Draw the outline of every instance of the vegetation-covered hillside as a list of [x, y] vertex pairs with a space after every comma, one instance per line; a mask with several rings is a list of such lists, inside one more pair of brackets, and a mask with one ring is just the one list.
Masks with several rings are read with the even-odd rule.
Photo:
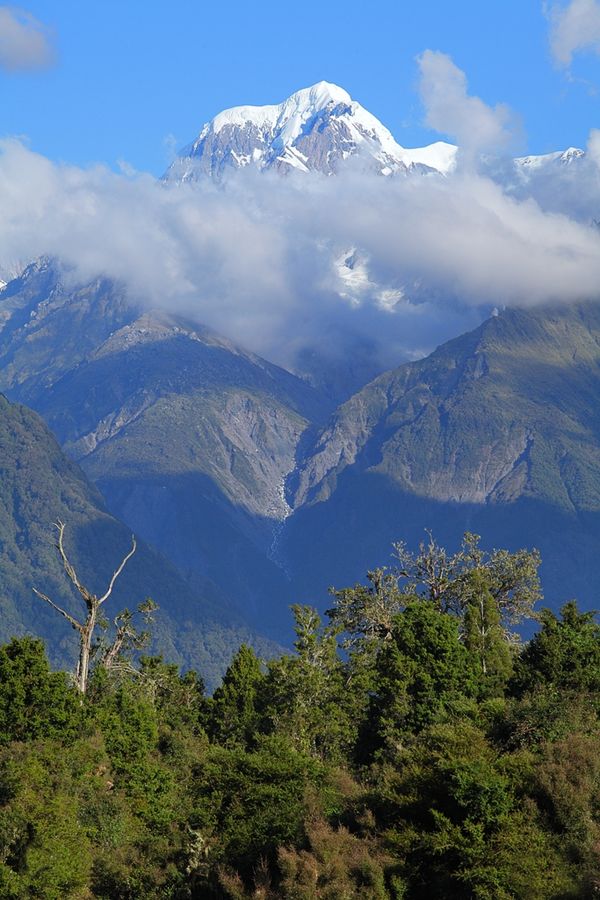
[[158, 311], [142, 312], [120, 286], [103, 279], [76, 286], [56, 261], [40, 260], [7, 286], [0, 295], [0, 388], [12, 399], [34, 408], [44, 419], [68, 455], [76, 460], [101, 491], [108, 510], [161, 552], [194, 587], [210, 579], [237, 608], [237, 618], [253, 617], [253, 627], [281, 635], [288, 624], [284, 604], [272, 602], [266, 614], [263, 597], [279, 598], [286, 589], [286, 577], [272, 559], [271, 547], [289, 510], [284, 494], [284, 480], [294, 465], [298, 439], [310, 423], [323, 421], [332, 406], [306, 382], [195, 323]]
[[371, 571], [368, 583], [337, 591], [325, 625], [310, 607], [296, 607], [296, 652], [263, 665], [246, 645], [241, 646], [221, 685], [210, 698], [193, 672], [184, 675], [154, 656], [96, 666], [87, 695], [78, 695], [65, 674], [50, 672], [41, 643], [27, 637], [0, 647], [0, 896], [8, 898], [295, 898], [403, 898], [563, 900], [596, 896], [600, 883], [600, 626], [569, 602], [559, 615], [540, 613], [541, 628], [530, 643], [520, 647], [510, 634], [514, 622], [532, 614], [540, 593], [535, 552], [483, 554], [468, 534], [460, 552], [451, 557], [432, 541], [415, 556], [398, 544], [396, 569]]
[[[10, 403], [0, 394], [0, 639], [31, 634], [45, 638], [54, 664], [70, 665], [75, 653], [74, 635], [47, 605], [34, 596], [33, 587], [48, 593], [73, 613], [77, 601], [69, 591], [54, 545], [57, 536], [53, 523], [61, 520], [66, 523], [65, 542], [82, 580], [94, 591], [102, 594], [116, 566], [131, 545], [131, 531], [108, 512], [98, 491], [89, 483], [79, 467], [67, 458], [38, 415], [25, 407]], [[136, 553], [127, 566], [105, 611], [110, 620], [124, 606], [134, 607], [150, 595], [159, 606], [154, 646], [181, 665], [199, 667], [211, 685], [219, 678], [241, 640], [254, 641], [266, 653], [275, 648], [252, 633], [237, 611], [230, 609], [215, 586], [200, 578], [192, 589], [169, 561], [140, 541]]]
[[[295, 475], [294, 514], [287, 522], [280, 548], [301, 597], [328, 583], [359, 577], [365, 567], [387, 559], [387, 548], [399, 531], [414, 546], [426, 528], [431, 526], [441, 541], [451, 545], [465, 529], [483, 534], [490, 547], [536, 545], [544, 558], [541, 574], [547, 601], [556, 611], [567, 596], [577, 596], [584, 608], [593, 608], [600, 588], [600, 572], [595, 564], [600, 544], [600, 304], [591, 302], [549, 308], [504, 310], [473, 331], [449, 341], [427, 357], [381, 375], [342, 405], [306, 451]], [[312, 560], [308, 579], [304, 559]]]

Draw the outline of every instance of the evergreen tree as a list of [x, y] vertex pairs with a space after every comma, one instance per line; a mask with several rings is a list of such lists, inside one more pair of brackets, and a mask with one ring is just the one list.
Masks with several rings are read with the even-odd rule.
[[351, 694], [348, 690], [343, 665], [337, 654], [337, 645], [335, 629], [323, 627], [319, 616], [312, 607], [298, 605], [293, 607], [296, 635], [295, 656], [284, 656], [270, 664], [266, 689], [266, 710], [275, 732], [287, 738], [298, 751], [322, 758], [336, 759], [347, 749], [355, 733], [356, 709], [349, 709]]
[[540, 613], [542, 627], [525, 648], [515, 666], [515, 672], [511, 684], [512, 690], [518, 695], [539, 688], [575, 691], [600, 692], [600, 627], [595, 621], [594, 613], [588, 612], [580, 613], [574, 600], [562, 606], [560, 619], [547, 608]]
[[455, 706], [460, 707], [476, 694], [476, 672], [472, 657], [460, 640], [457, 620], [426, 601], [414, 601], [396, 618], [390, 639], [382, 649], [377, 660], [374, 694], [372, 698], [368, 734], [379, 746], [391, 748], [400, 745], [407, 736], [434, 722], [443, 720]]
[[82, 722], [82, 713], [74, 690], [64, 673], [55, 673], [50, 670], [43, 644], [40, 640], [25, 637], [19, 639], [15, 638], [8, 644], [0, 647], [0, 743], [46, 738], [60, 737], [63, 741], [69, 741], [77, 732]]
[[210, 737], [217, 743], [227, 746], [236, 746], [249, 747], [252, 742], [259, 724], [259, 711], [258, 706], [261, 687], [265, 679], [260, 662], [251, 648], [243, 643], [232, 661], [224, 677], [221, 685], [215, 692], [209, 707], [207, 729]]

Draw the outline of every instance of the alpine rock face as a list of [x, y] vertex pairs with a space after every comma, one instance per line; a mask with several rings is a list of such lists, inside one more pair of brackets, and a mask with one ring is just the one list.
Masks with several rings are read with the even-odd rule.
[[[42, 415], [66, 451], [100, 489], [110, 509], [141, 537], [165, 553], [193, 587], [203, 590], [207, 578], [231, 598], [238, 615], [252, 615], [262, 593], [281, 593], [286, 578], [277, 562], [276, 536], [290, 511], [282, 486], [293, 467], [300, 437], [309, 426], [324, 421], [331, 407], [320, 394], [304, 381], [198, 325], [160, 311], [143, 311], [128, 303], [122, 289], [106, 279], [68, 287], [59, 266], [52, 260], [39, 260], [0, 293], [0, 388], [10, 399], [25, 403]], [[274, 633], [275, 622], [264, 622], [264, 632]], [[287, 620], [287, 609], [283, 607], [280, 618]]]
[[219, 181], [226, 172], [250, 166], [259, 170], [272, 169], [285, 173], [290, 171], [317, 172], [327, 175], [335, 174], [346, 160], [353, 159], [367, 169], [385, 175], [436, 171], [447, 173], [454, 165], [457, 148], [443, 142], [437, 142], [427, 147], [409, 150], [399, 145], [388, 130], [341, 87], [323, 81], [295, 93], [279, 105], [235, 107], [224, 111], [204, 125], [195, 141], [185, 148], [166, 174], [166, 181], [184, 182], [208, 176]]
[[[442, 140], [420, 148], [408, 149], [400, 145], [385, 126], [338, 85], [322, 81], [312, 86], [299, 90], [278, 105], [252, 106], [244, 105], [225, 110], [203, 125], [198, 137], [183, 150], [164, 176], [166, 182], [190, 182], [206, 177], [219, 181], [228, 173], [248, 167], [264, 171], [336, 174], [348, 160], [361, 169], [384, 175], [426, 174], [430, 173], [449, 174], [456, 167], [458, 147]], [[511, 163], [509, 170], [491, 174], [499, 180], [523, 187], [541, 176], [561, 176], [568, 169], [574, 173], [587, 158], [584, 150], [571, 147], [564, 151], [515, 158]]]
[[[289, 502], [295, 512], [288, 520], [281, 550], [290, 571], [297, 574], [297, 593], [323, 597], [329, 584], [341, 585], [363, 577], [368, 566], [392, 564], [391, 543], [401, 539], [415, 547], [429, 528], [442, 545], [455, 546], [462, 531], [477, 532], [490, 547], [538, 547], [543, 559], [542, 574], [546, 603], [556, 608], [573, 595], [588, 609], [595, 604], [600, 585], [597, 561], [600, 542], [600, 304], [591, 302], [563, 306], [501, 311], [474, 330], [443, 345], [427, 357], [381, 375], [336, 410], [323, 430], [314, 432], [288, 484]], [[303, 582], [305, 559], [311, 559], [310, 578]]]
[[[287, 639], [288, 602], [324, 600], [329, 583], [340, 585], [363, 576], [369, 565], [388, 562], [393, 539], [417, 543], [428, 526], [442, 543], [453, 546], [463, 530], [478, 531], [494, 546], [538, 546], [542, 552], [550, 604], [564, 601], [566, 557], [577, 562], [578, 582], [568, 584], [587, 607], [600, 584], [591, 564], [600, 542], [600, 421], [598, 416], [600, 311], [594, 303], [530, 311], [506, 310], [421, 360], [382, 374], [334, 411], [307, 383], [201, 327], [174, 316], [129, 306], [119, 288], [106, 280], [77, 286], [65, 284], [55, 264], [40, 260], [0, 293], [0, 387], [10, 399], [27, 403], [43, 416], [64, 448], [101, 492], [110, 512], [169, 559], [193, 596], [206, 597], [208, 582], [221, 598], [227, 621], [244, 620], [270, 638]], [[187, 619], [196, 603], [186, 600], [176, 612], [166, 600], [160, 606]], [[360, 259], [352, 262], [360, 277]]]

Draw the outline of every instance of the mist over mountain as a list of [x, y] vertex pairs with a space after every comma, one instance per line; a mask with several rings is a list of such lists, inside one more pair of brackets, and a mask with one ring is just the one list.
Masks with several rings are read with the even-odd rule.
[[279, 625], [274, 625], [275, 615], [261, 617], [261, 594], [282, 591], [286, 576], [272, 559], [275, 540], [289, 511], [284, 489], [302, 433], [310, 426], [323, 423], [334, 404], [294, 375], [238, 347], [217, 334], [161, 312], [140, 311], [126, 302], [122, 292], [105, 279], [68, 290], [61, 280], [60, 267], [48, 260], [31, 266], [5, 289], [0, 302], [0, 386], [11, 398], [27, 403], [43, 416], [63, 446], [101, 490], [109, 508], [143, 538], [162, 550], [198, 591], [207, 579], [219, 586], [237, 616], [262, 623], [263, 633], [274, 633], [288, 617], [284, 606], [279, 611]]
[[[467, 94], [459, 72], [443, 55], [430, 54], [421, 60], [424, 97], [437, 127], [454, 128], [468, 150], [440, 142], [412, 151], [401, 146], [384, 126], [339, 87], [325, 83], [301, 90], [278, 106], [233, 108], [215, 117], [174, 164], [164, 182], [136, 172], [116, 174], [98, 166], [87, 169], [53, 164], [16, 141], [3, 141], [0, 154], [0, 203], [5, 213], [0, 226], [0, 239], [6, 267], [46, 255], [60, 259], [74, 287], [104, 276], [123, 287], [131, 304], [186, 317], [321, 385], [339, 400], [384, 369], [424, 355], [443, 341], [480, 323], [495, 306], [566, 302], [596, 295], [599, 281], [597, 216], [600, 208], [600, 184], [593, 132], [587, 149], [512, 159], [504, 146], [495, 154], [489, 135], [503, 141], [504, 117]], [[357, 373], [347, 372], [350, 358]], [[441, 114], [451, 108], [451, 121]]]
[[598, 580], [592, 565], [600, 533], [600, 428], [596, 403], [600, 365], [600, 305], [592, 303], [500, 312], [475, 330], [445, 344], [429, 356], [381, 375], [332, 412], [332, 401], [302, 380], [183, 318], [135, 309], [110, 282], [103, 281], [70, 290], [61, 283], [60, 270], [48, 262], [33, 266], [6, 288], [0, 300], [0, 386], [12, 399], [25, 400], [44, 416], [65, 448], [100, 489], [111, 512], [170, 559], [193, 593], [208, 582], [218, 585], [232, 616], [247, 620], [258, 632], [289, 641], [288, 603], [302, 600], [327, 605], [327, 586], [359, 579], [374, 562], [389, 564], [391, 543], [401, 538], [417, 543], [427, 527], [452, 548], [466, 529], [482, 533], [488, 546], [537, 546], [543, 551], [548, 602], [561, 603], [568, 583], [585, 605], [593, 602]]

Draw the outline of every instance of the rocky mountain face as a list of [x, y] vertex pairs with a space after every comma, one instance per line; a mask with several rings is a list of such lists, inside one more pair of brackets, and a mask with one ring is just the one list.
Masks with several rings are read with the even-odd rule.
[[[439, 540], [455, 547], [465, 529], [482, 533], [487, 546], [538, 546], [543, 553], [548, 601], [558, 603], [574, 592], [589, 606], [600, 583], [594, 562], [600, 543], [600, 306], [591, 303], [544, 309], [503, 311], [475, 330], [442, 346], [428, 357], [380, 375], [330, 415], [326, 401], [304, 381], [190, 322], [161, 313], [136, 310], [109, 282], [66, 287], [55, 267], [46, 263], [34, 266], [0, 292], [0, 386], [12, 399], [25, 400], [43, 415], [65, 449], [101, 491], [109, 511], [169, 558], [182, 597], [202, 597], [209, 584], [227, 621], [249, 620], [257, 630], [282, 640], [289, 632], [288, 603], [302, 601], [327, 605], [327, 586], [359, 580], [369, 566], [389, 562], [392, 541], [403, 539], [416, 544], [430, 527]], [[191, 598], [177, 608], [185, 619]], [[53, 518], [44, 509], [40, 523]]]
[[[406, 148], [400, 145], [386, 127], [339, 86], [324, 81], [298, 91], [279, 104], [262, 106], [240, 106], [225, 110], [203, 125], [196, 139], [183, 149], [163, 177], [166, 182], [177, 183], [194, 181], [208, 177], [218, 182], [233, 172], [248, 168], [260, 171], [275, 171], [281, 174], [314, 172], [329, 175], [337, 174], [345, 167], [391, 176], [434, 174], [448, 175], [457, 166], [458, 148], [441, 140], [420, 148]], [[585, 151], [572, 147], [567, 150], [506, 160], [499, 166], [492, 160], [488, 161], [487, 173], [517, 195], [547, 193], [546, 180], [567, 181], [578, 176], [588, 162]]]
[[249, 167], [260, 170], [273, 169], [280, 172], [317, 172], [327, 175], [335, 174], [346, 161], [351, 160], [366, 170], [385, 174], [437, 171], [447, 172], [454, 164], [457, 147], [441, 142], [411, 150], [401, 147], [383, 125], [340, 87], [326, 82], [321, 82], [311, 87], [300, 90], [278, 105], [266, 106], [243, 106], [225, 110], [203, 126], [197, 138], [184, 149], [165, 175], [167, 181], [185, 182], [207, 176], [219, 181], [228, 171]]
[[382, 374], [331, 414], [321, 396], [305, 382], [196, 325], [165, 314], [134, 309], [109, 282], [67, 287], [52, 264], [34, 265], [0, 294], [0, 388], [14, 399], [27, 401], [45, 418], [63, 446], [99, 488], [112, 514], [166, 555], [197, 596], [208, 581], [231, 600], [228, 615], [249, 619], [259, 631], [281, 638], [289, 626], [288, 603], [302, 600], [326, 603], [326, 586], [361, 578], [368, 567], [388, 560], [393, 540], [419, 541], [427, 527], [452, 547], [465, 529], [479, 531], [491, 546], [538, 546], [544, 552], [549, 599], [561, 602], [567, 589], [562, 573], [576, 569], [579, 582], [569, 588], [589, 604], [598, 579], [591, 562], [600, 542], [600, 306], [592, 304], [499, 313], [474, 331], [445, 344], [428, 357]]
[[[198, 326], [162, 313], [140, 311], [128, 305], [120, 291], [105, 281], [67, 288], [56, 265], [45, 263], [31, 267], [0, 295], [0, 388], [15, 400], [25, 401], [43, 416], [71, 458], [75, 459], [100, 489], [110, 509], [143, 538], [166, 553], [194, 587], [206, 577], [221, 587], [241, 613], [261, 622], [258, 610], [262, 592], [277, 593], [286, 577], [277, 560], [277, 536], [290, 510], [284, 492], [285, 480], [294, 467], [299, 438], [310, 424], [323, 422], [330, 408], [315, 390], [296, 377]], [[268, 633], [278, 630], [269, 617], [260, 627]], [[285, 607], [279, 617], [288, 620]]]
[[427, 358], [382, 375], [337, 410], [326, 427], [316, 435], [290, 483], [290, 502], [296, 511], [287, 528], [284, 545], [290, 571], [301, 571], [301, 560], [310, 555], [322, 580], [358, 578], [367, 566], [390, 560], [389, 549], [394, 540], [418, 541], [429, 527], [439, 539], [454, 545], [464, 529], [482, 533], [487, 544], [498, 546], [538, 546], [544, 555], [546, 594], [551, 603], [564, 601], [571, 592], [590, 605], [600, 586], [596, 563], [600, 539], [600, 305], [582, 304], [570, 307], [506, 311], [486, 321], [481, 327], [444, 345]]
[[600, 411], [596, 401], [600, 387], [600, 306], [594, 304], [528, 312], [511, 309], [486, 321], [479, 329], [445, 344], [427, 358], [382, 375], [345, 403], [318, 437], [297, 475], [295, 506], [328, 498], [345, 469], [356, 465], [385, 475], [407, 491], [446, 502], [499, 503], [529, 495], [569, 510], [597, 508], [600, 504]]
[[[45, 638], [54, 664], [71, 667], [76, 654], [76, 638], [65, 620], [32, 593], [35, 586], [79, 618], [81, 601], [70, 589], [54, 547], [56, 532], [52, 524], [60, 520], [66, 524], [65, 546], [82, 582], [98, 593], [105, 590], [113, 571], [131, 546], [131, 529], [110, 515], [98, 490], [91, 485], [79, 467], [67, 457], [38, 415], [24, 406], [13, 404], [0, 394], [0, 622], [0, 640], [5, 641], [13, 635], [34, 634]], [[127, 566], [104, 610], [110, 619], [126, 606], [132, 609], [149, 595], [159, 604], [156, 620], [154, 651], [162, 652], [181, 664], [199, 669], [211, 685], [219, 677], [240, 640], [254, 641], [265, 652], [273, 652], [273, 646], [253, 632], [213, 583], [199, 579], [193, 588], [167, 559], [140, 540], [137, 550]]]
[[102, 277], [86, 285], [70, 284], [54, 261], [43, 259], [30, 264], [17, 278], [10, 281], [0, 293], [0, 389], [14, 389], [20, 402], [35, 406], [35, 398], [44, 395], [65, 372], [75, 367], [100, 343], [106, 340], [112, 332], [136, 319], [137, 311], [126, 299], [124, 292]]

